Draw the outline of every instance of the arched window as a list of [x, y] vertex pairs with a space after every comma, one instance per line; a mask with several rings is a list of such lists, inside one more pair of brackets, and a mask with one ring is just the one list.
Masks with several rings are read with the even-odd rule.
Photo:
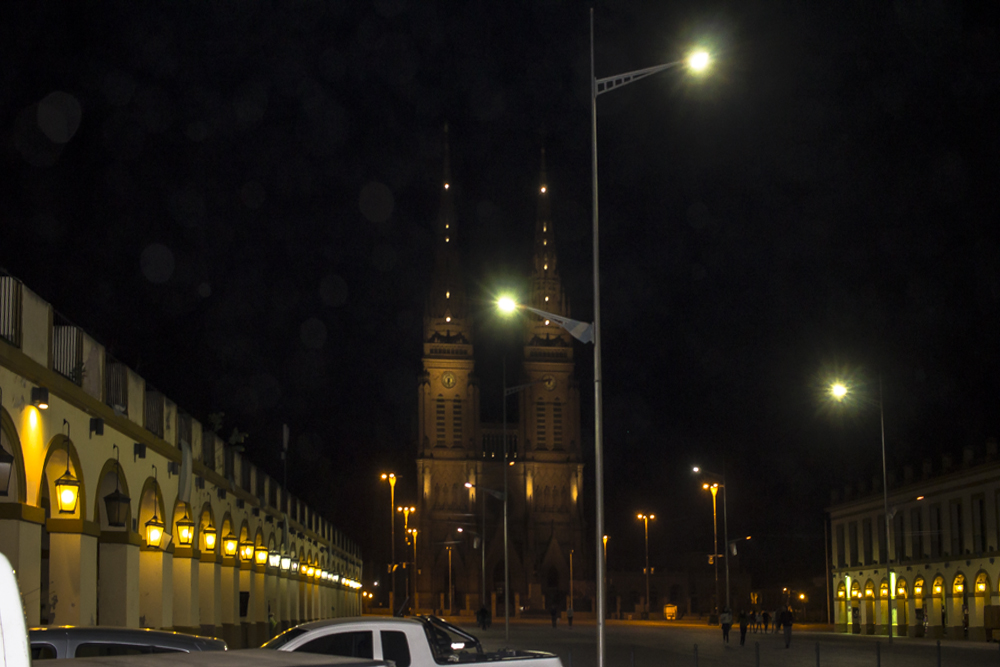
[[838, 585], [837, 592], [837, 600], [844, 600], [846, 597], [846, 585], [842, 582]]
[[953, 595], [964, 595], [965, 591], [965, 577], [961, 574], [957, 574], [953, 582]]
[[873, 599], [875, 594], [875, 588], [873, 580], [868, 580], [865, 585], [865, 591], [864, 591], [866, 599]]
[[915, 578], [913, 588], [913, 593], [914, 597], [919, 598], [923, 596], [925, 585], [924, 579], [919, 576]]

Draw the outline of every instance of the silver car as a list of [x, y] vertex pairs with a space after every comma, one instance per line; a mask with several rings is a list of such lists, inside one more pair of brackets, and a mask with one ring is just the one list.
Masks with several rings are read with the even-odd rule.
[[202, 651], [227, 651], [227, 642], [216, 638], [166, 631], [133, 628], [55, 626], [31, 628], [28, 632], [32, 660], [137, 655], [157, 653], [188, 653]]

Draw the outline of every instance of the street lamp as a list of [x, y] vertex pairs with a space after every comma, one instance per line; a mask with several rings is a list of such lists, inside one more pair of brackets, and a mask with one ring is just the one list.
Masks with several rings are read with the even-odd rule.
[[[885, 559], [889, 581], [890, 593], [888, 597], [888, 632], [889, 642], [892, 643], [895, 617], [894, 601], [895, 597], [892, 593], [895, 584], [890, 556], [891, 550], [892, 535], [890, 523], [891, 517], [889, 510], [888, 496], [887, 475], [882, 383], [880, 375], [879, 380], [879, 402], [882, 465], [883, 479], [883, 492], [886, 538], [886, 550]], [[839, 402], [844, 402], [852, 393], [850, 387], [845, 383], [838, 380], [830, 385], [829, 392], [832, 398]]]
[[391, 526], [391, 562], [389, 566], [389, 571], [391, 579], [390, 613], [395, 615], [395, 588], [396, 584], [395, 565], [395, 540], [394, 523], [395, 513], [392, 509], [395, 507], [394, 500], [394, 489], [396, 481], [396, 475], [390, 472], [381, 474], [381, 479], [389, 482], [390, 488], [390, 504]]
[[[716, 609], [718, 613], [718, 561], [719, 555], [717, 545], [716, 494], [721, 487], [723, 494], [724, 522], [724, 541], [727, 551], [729, 550], [728, 529], [727, 497], [724, 472], [719, 476], [704, 470], [698, 466], [693, 466], [693, 472], [722, 478], [722, 483], [704, 483], [702, 488], [711, 491], [713, 499], [713, 529], [715, 533], [715, 553], [713, 559], [715, 566], [716, 592]], [[730, 585], [729, 562], [729, 552], [722, 555], [725, 559], [726, 601], [726, 608], [730, 608]]]
[[644, 522], [645, 542], [645, 552], [646, 596], [645, 609], [647, 620], [649, 615], [650, 603], [650, 569], [648, 543], [648, 522], [655, 519], [655, 515], [639, 513], [636, 517]]
[[[503, 522], [504, 526], [504, 550], [505, 572], [505, 589], [504, 593], [505, 605], [505, 640], [509, 643], [509, 606], [507, 602], [509, 595], [508, 544], [508, 525], [506, 484], [503, 492], [474, 484], [467, 481], [464, 486], [470, 489], [478, 489], [503, 502], [504, 506]], [[485, 545], [486, 519], [485, 496], [483, 500], [483, 534], [481, 542], [482, 556], [483, 600], [485, 606]], [[504, 467], [505, 481], [507, 465], [505, 463]]]
[[590, 11], [591, 154], [592, 160], [593, 270], [594, 318], [592, 329], [594, 348], [595, 430], [595, 448], [596, 556], [598, 564], [596, 575], [597, 595], [597, 667], [604, 667], [605, 649], [605, 564], [601, 556], [601, 544], [604, 533], [604, 484], [603, 477], [602, 388], [600, 322], [599, 223], [598, 188], [597, 115], [597, 99], [598, 95], [656, 73], [686, 64], [693, 71], [704, 71], [711, 61], [707, 53], [697, 54], [689, 61], [678, 61], [597, 80], [595, 73], [593, 6]]
[[413, 576], [412, 574], [414, 593], [414, 608], [418, 608], [417, 591], [417, 560], [416, 562], [417, 554], [417, 541], [418, 529], [414, 528], [415, 529], [408, 529], [407, 532], [412, 535], [413, 547]]

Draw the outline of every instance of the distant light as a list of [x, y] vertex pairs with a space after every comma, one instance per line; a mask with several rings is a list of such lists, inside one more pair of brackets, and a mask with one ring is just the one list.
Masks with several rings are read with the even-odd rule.
[[444, 185], [444, 189], [449, 189], [450, 185], [449, 183], [445, 183]]
[[924, 498], [924, 496], [919, 496], [915, 499], [918, 501], [923, 500]]
[[689, 56], [688, 61], [689, 68], [694, 71], [699, 72], [704, 71], [709, 66], [711, 59], [709, 53], [703, 50], [701, 50], [693, 53]]
[[517, 304], [515, 300], [508, 296], [502, 296], [497, 300], [497, 305], [500, 310], [505, 313], [513, 313], [517, 308]]
[[698, 466], [694, 466], [692, 469], [693, 472], [698, 473], [701, 471], [700, 467]]
[[467, 488], [473, 488], [474, 485], [471, 482], [467, 482], [463, 485]]
[[540, 190], [542, 194], [543, 193], [546, 193], [546, 186], [542, 186]]
[[830, 386], [830, 391], [831, 395], [837, 400], [843, 400], [846, 396], [848, 392], [848, 388], [842, 382], [836, 382]]

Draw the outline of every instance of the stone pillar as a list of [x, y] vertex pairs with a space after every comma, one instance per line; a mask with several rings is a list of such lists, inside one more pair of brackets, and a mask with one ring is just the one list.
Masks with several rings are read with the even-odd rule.
[[127, 531], [103, 531], [99, 539], [99, 566], [98, 619], [99, 625], [136, 628], [140, 627], [140, 555], [141, 539], [138, 533]]
[[268, 637], [266, 581], [266, 564], [253, 564], [251, 572], [251, 590], [249, 610], [250, 636], [250, 648], [258, 647], [266, 641]]
[[969, 622], [968, 631], [968, 639], [978, 641], [985, 641], [987, 638], [986, 633], [984, 611], [986, 598], [978, 592], [973, 592], [968, 599]]
[[1, 503], [0, 508], [0, 551], [7, 557], [15, 571], [26, 612], [26, 623], [28, 627], [40, 626], [41, 556], [41, 533], [45, 518], [45, 509], [16, 503]]
[[874, 634], [883, 635], [888, 635], [890, 626], [892, 622], [890, 611], [890, 599], [886, 597], [881, 597], [875, 601], [876, 611], [876, 617], [875, 621]]
[[239, 592], [240, 588], [239, 579], [240, 572], [238, 560], [234, 557], [223, 557], [221, 568], [221, 604], [220, 617], [223, 629], [223, 636], [230, 649], [246, 648], [241, 644], [239, 610]]
[[953, 589], [953, 585], [949, 583], [948, 585], [951, 590], [946, 597], [946, 606], [947, 624], [945, 630], [945, 634], [948, 638], [955, 639], [960, 639], [964, 638], [964, 615], [963, 608], [964, 598], [963, 594], [954, 594]]
[[497, 596], [495, 592], [491, 592], [490, 595], [490, 612], [493, 619], [497, 618]]
[[278, 631], [280, 632], [289, 627], [290, 615], [290, 597], [288, 585], [288, 577], [286, 571], [279, 571], [276, 577], [276, 590], [277, 604], [278, 608], [275, 615], [278, 622]]
[[222, 622], [222, 572], [221, 557], [213, 552], [201, 552], [198, 565], [198, 596], [200, 628], [200, 634], [224, 638], [224, 634]]
[[906, 617], [907, 621], [906, 632], [906, 636], [913, 638], [917, 637], [916, 597], [910, 597], [900, 602], [906, 605]]
[[172, 571], [171, 556], [158, 548], [145, 546], [140, 549], [139, 569], [140, 577], [139, 585], [140, 589], [140, 627], [172, 630], [173, 618]]
[[98, 524], [78, 519], [56, 519], [50, 518], [46, 522], [50, 542], [49, 569], [49, 595], [53, 612], [52, 625], [97, 625], [97, 539], [100, 533]]
[[874, 606], [871, 600], [863, 598], [860, 602], [859, 608], [860, 618], [860, 624], [861, 634], [870, 634], [873, 632], [868, 628], [873, 625], [873, 620]]
[[175, 631], [197, 634], [201, 629], [201, 624], [199, 611], [200, 603], [198, 572], [198, 561], [201, 553], [192, 547], [183, 547], [177, 546], [174, 551], [172, 559], [173, 595], [173, 606], [174, 612], [173, 627]]
[[298, 575], [297, 573], [292, 573], [290, 570], [285, 573], [286, 582], [287, 608], [287, 618], [288, 628], [300, 623]]
[[929, 636], [933, 638], [940, 638], [944, 636], [944, 626], [942, 623], [942, 617], [943, 603], [940, 594], [936, 594], [931, 598], [931, 604], [928, 610], [930, 614], [928, 624]]
[[240, 643], [240, 648], [256, 648], [260, 644], [253, 644], [251, 635], [252, 613], [252, 564], [248, 561], [240, 561], [239, 565], [238, 594], [237, 598], [238, 604]]

